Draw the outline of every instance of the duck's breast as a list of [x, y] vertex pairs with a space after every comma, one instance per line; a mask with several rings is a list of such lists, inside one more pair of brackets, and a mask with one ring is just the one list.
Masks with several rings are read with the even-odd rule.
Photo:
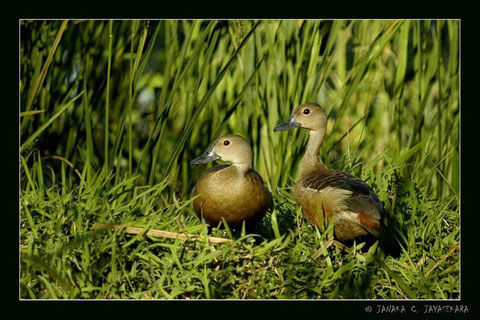
[[330, 187], [326, 187], [319, 190], [304, 186], [301, 184], [297, 184], [295, 191], [295, 199], [298, 205], [302, 207], [303, 212], [307, 220], [308, 221], [323, 230], [325, 225], [329, 222], [333, 222], [335, 215], [339, 212], [347, 210], [346, 204], [346, 200], [350, 195], [351, 191]]
[[228, 222], [233, 224], [240, 223], [244, 220], [248, 220], [263, 214], [268, 210], [270, 194], [265, 187], [261, 178], [255, 171], [250, 170], [242, 176], [238, 176], [236, 169], [228, 166], [208, 171], [199, 181], [194, 190], [193, 195], [198, 197], [194, 200], [194, 207], [198, 216], [202, 215], [210, 223], [218, 223], [223, 218]]

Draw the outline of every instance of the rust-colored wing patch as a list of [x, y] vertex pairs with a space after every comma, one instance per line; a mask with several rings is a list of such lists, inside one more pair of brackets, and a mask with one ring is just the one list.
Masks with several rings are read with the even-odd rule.
[[361, 224], [370, 229], [379, 230], [381, 229], [381, 224], [377, 221], [376, 221], [363, 213], [358, 213], [358, 220], [359, 220]]

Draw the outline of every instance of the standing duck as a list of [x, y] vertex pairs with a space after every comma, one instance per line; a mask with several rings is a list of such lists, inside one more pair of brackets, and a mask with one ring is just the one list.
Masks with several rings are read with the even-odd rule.
[[327, 119], [324, 111], [320, 105], [313, 103], [308, 103], [295, 108], [288, 120], [275, 127], [273, 131], [278, 131], [301, 127], [309, 130], [309, 138], [305, 154], [300, 164], [300, 170], [294, 193], [296, 202], [300, 206], [307, 221], [323, 230], [326, 223], [334, 223], [335, 236], [341, 241], [354, 239], [358, 237], [370, 234], [376, 237], [380, 237], [384, 231], [383, 219], [384, 215], [384, 209], [379, 199], [370, 186], [356, 176], [343, 171], [329, 170], [322, 162], [319, 153], [326, 131]]
[[209, 225], [216, 225], [224, 219], [233, 227], [239, 226], [245, 221], [246, 227], [251, 230], [263, 217], [269, 208], [271, 201], [271, 195], [259, 174], [252, 169], [252, 151], [247, 141], [239, 135], [229, 134], [219, 138], [199, 157], [191, 161], [191, 164], [201, 164], [217, 160], [231, 162], [231, 165], [218, 165], [207, 170], [199, 180], [193, 190], [193, 196], [197, 196], [194, 200], [193, 204], [196, 214], [199, 218], [203, 217]]

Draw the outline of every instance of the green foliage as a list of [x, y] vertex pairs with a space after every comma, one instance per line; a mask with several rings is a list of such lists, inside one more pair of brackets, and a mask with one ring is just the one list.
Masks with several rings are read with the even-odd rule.
[[[459, 278], [459, 198], [459, 21], [342, 21], [169, 21], [21, 21], [21, 197], [20, 202], [21, 298], [428, 298], [459, 298]], [[379, 195], [389, 213], [388, 222], [404, 239], [406, 246], [401, 258], [385, 257], [373, 246], [369, 249], [359, 242], [346, 252], [324, 243], [333, 230], [322, 233], [305, 222], [290, 193], [308, 134], [302, 130], [274, 133], [273, 127], [287, 118], [294, 107], [304, 102], [318, 102], [326, 109], [329, 121], [321, 156], [328, 167], [352, 172], [367, 181]], [[171, 240], [92, 229], [92, 223], [120, 224], [206, 235], [207, 227], [196, 218], [191, 207], [191, 188], [206, 168], [187, 164], [207, 148], [218, 135], [236, 132], [249, 140], [254, 152], [254, 166], [272, 191], [275, 205], [254, 235], [237, 236], [233, 245]], [[213, 236], [229, 237], [229, 230], [213, 228]]]

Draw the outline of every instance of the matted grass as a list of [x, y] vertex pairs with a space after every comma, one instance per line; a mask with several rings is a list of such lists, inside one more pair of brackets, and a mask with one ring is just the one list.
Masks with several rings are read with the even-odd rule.
[[[21, 101], [20, 296], [25, 299], [118, 298], [132, 299], [173, 298], [193, 299], [202, 298], [293, 298], [444, 299], [459, 298], [459, 110], [458, 21], [229, 21], [21, 21]], [[301, 130], [273, 134], [273, 126], [286, 119], [295, 106], [308, 101], [321, 103], [329, 116], [327, 135], [321, 152], [327, 167], [352, 172], [371, 184], [389, 212], [388, 223], [404, 237], [405, 249], [399, 259], [384, 255], [375, 244], [365, 251], [361, 242], [344, 251], [326, 244], [333, 234], [332, 228], [322, 233], [305, 221], [295, 204], [291, 190], [308, 134]], [[224, 133], [238, 133], [249, 140], [255, 153], [254, 166], [273, 193], [274, 207], [253, 235], [236, 230], [213, 228], [212, 236], [235, 239], [234, 243], [214, 244], [204, 241], [182, 241], [92, 228], [95, 223], [142, 227], [207, 236], [207, 226], [197, 219], [191, 207], [191, 189], [206, 166], [188, 166], [189, 161], [203, 152], [215, 138]]]

